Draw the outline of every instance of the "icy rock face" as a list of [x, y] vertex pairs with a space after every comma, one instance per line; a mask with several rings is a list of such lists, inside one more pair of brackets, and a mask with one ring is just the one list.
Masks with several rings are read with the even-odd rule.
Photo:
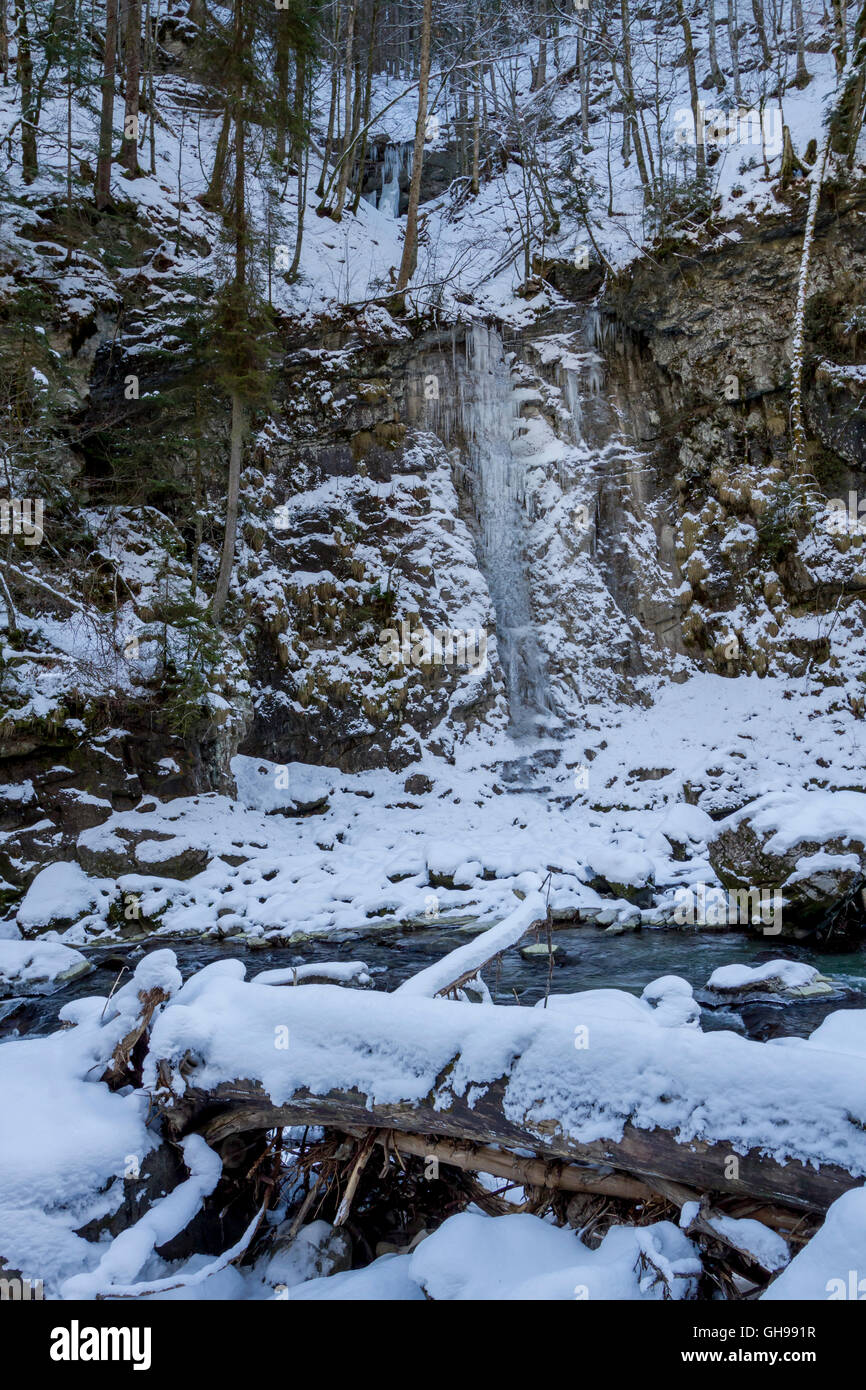
[[729, 676], [746, 673], [808, 675], [819, 684], [839, 685], [863, 668], [862, 616], [851, 606], [836, 607], [840, 592], [863, 585], [866, 556], [861, 536], [835, 532], [828, 524], [827, 500], [862, 491], [862, 466], [866, 451], [866, 416], [855, 367], [864, 355], [863, 335], [846, 333], [837, 306], [844, 301], [849, 278], [866, 275], [866, 234], [855, 218], [843, 215], [818, 229], [812, 264], [806, 327], [806, 356], [819, 358], [817, 370], [807, 375], [805, 404], [810, 427], [819, 437], [804, 495], [791, 496], [787, 397], [792, 307], [796, 301], [802, 234], [798, 218], [767, 218], [758, 229], [746, 222], [696, 256], [684, 276], [678, 261], [640, 262], [611, 285], [603, 303], [630, 348], [632, 383], [621, 405], [635, 432], [649, 440], [652, 465], [673, 483], [672, 520], [676, 559], [683, 571], [683, 632], [688, 651], [710, 669]]
[[[346, 337], [343, 348], [299, 350], [287, 365], [286, 435], [272, 443], [268, 492], [273, 498], [256, 554], [248, 559], [243, 593], [257, 631], [251, 656], [254, 720], [240, 752], [281, 762], [321, 762], [349, 771], [386, 766], [400, 769], [418, 758], [424, 745], [446, 755], [471, 731], [492, 732], [505, 724], [504, 692], [490, 596], [455, 489], [450, 462], [440, 440], [404, 418], [405, 364], [415, 351], [409, 335], [392, 327], [390, 342], [384, 327]], [[439, 633], [458, 634], [440, 660], [432, 639]]]
[[649, 672], [671, 670], [684, 646], [678, 632], [678, 574], [672, 556], [672, 530], [665, 520], [671, 503], [649, 485], [639, 451], [623, 436], [607, 383], [605, 358], [589, 341], [590, 330], [579, 310], [544, 329], [516, 341], [516, 352], [489, 328], [479, 324], [426, 344], [407, 370], [405, 415], [413, 424], [433, 430], [450, 449], [455, 474], [496, 612], [497, 638], [508, 685], [511, 720], [517, 731], [579, 723], [589, 700], [636, 701], [638, 681]]

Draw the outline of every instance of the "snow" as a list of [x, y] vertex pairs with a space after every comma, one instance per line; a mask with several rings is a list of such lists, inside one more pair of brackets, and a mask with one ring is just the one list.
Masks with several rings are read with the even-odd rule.
[[517, 943], [524, 936], [531, 923], [544, 920], [546, 912], [546, 900], [540, 892], [532, 892], [505, 920], [465, 945], [450, 953], [438, 962], [417, 974], [398, 987], [396, 993], [405, 996], [432, 997], [448, 985], [468, 972], [480, 967], [493, 956]]
[[302, 965], [293, 967], [272, 969], [261, 971], [252, 978], [255, 983], [279, 986], [300, 983], [312, 977], [317, 978], [322, 977], [335, 983], [367, 985], [372, 981], [365, 962], [327, 962], [329, 963]]
[[[150, 952], [111, 1001], [81, 999], [63, 1009], [64, 1032], [0, 1046], [0, 1106], [17, 1124], [0, 1138], [0, 1251], [68, 1297], [129, 1290], [147, 1266], [149, 1293], [170, 1297], [177, 1271], [162, 1271], [153, 1246], [187, 1221], [215, 1180], [215, 1158], [196, 1137], [184, 1141], [191, 1177], [110, 1245], [85, 1242], [74, 1231], [116, 1203], [126, 1160], [153, 1147], [142, 1094], [112, 1094], [99, 1079], [113, 1045], [139, 1014], [139, 993], [159, 988], [172, 1000], [156, 1017], [149, 1080], [161, 1055], [175, 1067], [190, 1049], [210, 1082], [247, 1073], [286, 1098], [299, 1086], [357, 1086], [384, 1103], [427, 1096], [450, 1065], [450, 1090], [467, 1094], [504, 1075], [510, 1115], [561, 1127], [574, 1138], [616, 1138], [625, 1123], [672, 1126], [684, 1142], [724, 1135], [735, 1145], [866, 1171], [862, 1118], [863, 1011], [832, 1013], [809, 1038], [771, 1047], [700, 1029], [700, 1010], [686, 981], [665, 975], [634, 996], [609, 989], [557, 996], [531, 1011], [432, 999], [437, 989], [496, 950], [510, 949], [547, 901], [537, 890], [548, 874], [550, 911], [620, 928], [668, 921], [678, 889], [716, 882], [706, 855], [726, 795], [737, 808], [726, 829], [748, 819], [774, 855], [833, 840], [847, 852], [802, 855], [789, 879], [861, 866], [866, 836], [863, 725], [849, 704], [863, 652], [852, 637], [838, 687], [813, 689], [807, 676], [725, 679], [697, 671], [682, 656], [651, 652], [625, 703], [614, 688], [616, 663], [636, 633], [590, 559], [593, 536], [575, 538], [575, 508], [596, 503], [601, 479], [620, 475], [639, 501], [642, 460], [610, 414], [603, 448], [592, 449], [581, 434], [604, 375], [603, 333], [547, 335], [535, 348], [557, 386], [510, 359], [487, 320], [524, 327], [560, 299], [549, 286], [528, 298], [516, 295], [525, 274], [516, 205], [525, 171], [513, 160], [462, 203], [451, 190], [428, 205], [409, 306], [469, 325], [462, 395], [443, 401], [435, 421], [461, 423], [483, 506], [478, 520], [483, 564], [458, 504], [451, 463], [440, 446], [384, 487], [371, 478], [318, 479], [272, 506], [272, 529], [288, 539], [298, 521], [334, 504], [356, 525], [358, 503], [381, 496], [402, 520], [429, 489], [403, 552], [431, 578], [400, 589], [400, 620], [428, 597], [465, 630], [490, 631], [489, 664], [500, 689], [481, 728], [461, 719], [478, 681], [467, 675], [439, 729], [419, 742], [411, 768], [354, 773], [239, 756], [232, 763], [238, 793], [143, 801], [129, 811], [79, 792], [80, 807], [107, 814], [72, 845], [55, 833], [53, 853], [105, 856], [107, 878], [60, 860], [38, 870], [19, 908], [0, 927], [0, 990], [49, 990], [87, 961], [74, 947], [121, 935], [107, 913], [120, 894], [134, 896], [157, 932], [284, 939], [460, 922], [484, 932], [385, 1000], [345, 988], [371, 982], [363, 962], [264, 971], [247, 983], [239, 961], [216, 962], [183, 985], [170, 950]], [[126, 356], [173, 349], [187, 277], [218, 282], [220, 220], [195, 201], [208, 179], [219, 122], [205, 88], [174, 71], [157, 74], [156, 170], [130, 184], [114, 169], [114, 190], [132, 198], [168, 269], [132, 267], [111, 274], [105, 259], [24, 232], [33, 208], [63, 180], [64, 101], [45, 88], [38, 182], [25, 190], [12, 163], [4, 192], [4, 281], [50, 285], [60, 321], [111, 323], [142, 276], [150, 320]], [[598, 1250], [534, 1217], [487, 1218], [473, 1212], [451, 1217], [410, 1255], [386, 1255], [365, 1269], [311, 1281], [301, 1263], [284, 1271], [291, 1298], [382, 1298], [653, 1297], [694, 1292], [695, 1247], [669, 1224], [609, 1231]], [[3, 721], [62, 720], [67, 696], [139, 695], [157, 670], [157, 637], [144, 631], [135, 663], [123, 654], [159, 589], [205, 607], [206, 590], [192, 592], [183, 536], [161, 511], [95, 506], [81, 511], [95, 551], [137, 597], [106, 620], [68, 595], [71, 616], [21, 619], [29, 653], [15, 652], [16, 695]], [[315, 216], [320, 157], [311, 159], [304, 249], [296, 284], [274, 279], [274, 308], [308, 326], [352, 321], [360, 336], [405, 343], [411, 330], [366, 297], [382, 294], [402, 252], [398, 178], [414, 128], [414, 84], [376, 75], [373, 131], [388, 136], [379, 197], [339, 223]], [[530, 95], [535, 40], [521, 34], [499, 76], [523, 122], [548, 106], [538, 145], [557, 201], [581, 178], [593, 233], [616, 271], [640, 256], [650, 232], [634, 162], [624, 167], [618, 149], [623, 122], [601, 70], [591, 73], [590, 150], [574, 140], [575, 84], [561, 80], [575, 34], [565, 21], [546, 91]], [[863, 1267], [863, 1193], [845, 1196], [767, 1296], [829, 1297], [827, 1284]], [[758, 212], [792, 216], [774, 193], [780, 149], [771, 141], [768, 173], [733, 140], [711, 170], [721, 249], [746, 235]], [[544, 736], [516, 741], [505, 727], [502, 669], [531, 706], [545, 706], [546, 685], [572, 722], [557, 743], [561, 757], [525, 787], [503, 791], [508, 764], [551, 749]], [[835, 82], [832, 53], [809, 52], [810, 86], [785, 91], [785, 120], [801, 154]], [[336, 674], [369, 692], [376, 672], [362, 654], [315, 649], [299, 659], [285, 631], [286, 706], [299, 709], [289, 674]], [[670, 602], [676, 583], [658, 562], [653, 518], [636, 505], [622, 517], [623, 542], [659, 603]], [[281, 193], [251, 179], [250, 227], [292, 241], [298, 212], [294, 182]], [[793, 961], [716, 969], [708, 987], [732, 991], [780, 978], [788, 990], [808, 988], [818, 972]], [[634, 15], [635, 81], [642, 98], [681, 40]], [[183, 1270], [186, 1290], [245, 1297], [252, 1277], [200, 1256]], [[250, 673], [235, 645], [225, 655], [232, 674], [206, 696], [212, 711], [231, 717], [251, 695]], [[673, 137], [690, 98], [683, 66], [672, 66], [662, 122], [679, 169]], [[766, 98], [750, 25], [740, 41], [744, 106]], [[839, 584], [841, 560], [812, 535], [798, 549], [809, 572]], [[570, 261], [582, 223], [567, 206], [544, 254]], [[451, 93], [434, 73], [433, 146], [452, 139]], [[726, 1231], [778, 1263], [782, 1252], [751, 1222], [720, 1218]], [[72, 114], [75, 158], [93, 158], [95, 126], [86, 104]], [[313, 557], [291, 574], [296, 595], [339, 580]], [[337, 412], [350, 406], [325, 378], [329, 352], [310, 350], [322, 398]], [[720, 541], [729, 560], [754, 543], [754, 528], [740, 520]], [[355, 548], [370, 581], [388, 577], [382, 553], [363, 541]], [[279, 586], [268, 568], [246, 584], [265, 612]], [[327, 119], [328, 88], [320, 81], [311, 112], [317, 142]], [[864, 367], [821, 364], [837, 383], [862, 386]], [[14, 83], [0, 94], [0, 120], [7, 131], [17, 118]], [[434, 791], [408, 800], [402, 783], [414, 771], [430, 778]], [[817, 614], [788, 620], [805, 642], [821, 635]], [[3, 792], [22, 811], [36, 799], [30, 780]], [[183, 881], [163, 868], [190, 851], [195, 872]], [[177, 656], [182, 634], [168, 624], [161, 640]], [[686, 225], [672, 234], [686, 255], [695, 244]], [[706, 47], [706, 16], [694, 15], [695, 42]], [[642, 887], [656, 899], [649, 910], [628, 901]], [[88, 725], [66, 718], [64, 732], [84, 739]], [[333, 985], [280, 988], [324, 975]], [[52, 381], [32, 365], [40, 399]], [[157, 763], [166, 778], [181, 768], [168, 756]]]
[[18, 909], [17, 923], [25, 931], [43, 931], [58, 923], [68, 923], [82, 917], [113, 893], [113, 884], [110, 880], [90, 879], [76, 863], [58, 862], [50, 864], [39, 872], [32, 881]]
[[862, 1107], [860, 1058], [799, 1040], [796, 1069], [791, 1067], [791, 1049], [756, 1043], [727, 1032], [705, 1033], [676, 1022], [676, 1048], [650, 1005], [623, 994], [620, 1002], [573, 996], [563, 1005], [525, 1010], [395, 994], [389, 996], [319, 984], [284, 991], [244, 980], [243, 962], [232, 960], [206, 967], [182, 987], [155, 1021], [145, 1083], [155, 1084], [158, 1061], [167, 1063], [177, 1095], [186, 1089], [177, 1067], [188, 1051], [197, 1057], [196, 1085], [207, 1088], [240, 1076], [259, 1081], [277, 1105], [287, 1103], [298, 1090], [358, 1089], [373, 1104], [413, 1103], [436, 1093], [445, 1109], [450, 1096], [471, 1095], [505, 1077], [504, 1111], [515, 1123], [538, 1129], [542, 1146], [545, 1120], [576, 1143], [619, 1139], [627, 1122], [640, 1128], [669, 1127], [680, 1142], [727, 1140], [738, 1153], [757, 1146], [783, 1160], [834, 1163], [866, 1175], [866, 1135], [854, 1120]]
[[62, 1286], [61, 1297], [65, 1299], [84, 1299], [115, 1294], [131, 1283], [157, 1245], [165, 1244], [186, 1227], [200, 1209], [203, 1199], [213, 1192], [222, 1174], [222, 1163], [218, 1154], [208, 1146], [200, 1135], [191, 1135], [180, 1141], [184, 1159], [190, 1173], [189, 1178], [152, 1204], [139, 1220], [116, 1236], [93, 1270], [69, 1278]]
[[15, 941], [3, 939], [0, 943], [0, 996], [11, 994], [21, 995], [47, 993], [69, 979], [88, 972], [92, 967], [84, 955], [73, 949], [56, 943]]
[[779, 1234], [760, 1222], [747, 1218], [733, 1218], [721, 1213], [713, 1213], [706, 1218], [711, 1228], [741, 1251], [748, 1253], [764, 1270], [774, 1273], [784, 1268], [790, 1260], [790, 1253], [787, 1243]]
[[762, 1296], [764, 1301], [864, 1299], [866, 1290], [866, 1188], [858, 1187], [842, 1195], [829, 1209], [822, 1227]]
[[734, 991], [752, 988], [764, 982], [780, 981], [784, 989], [795, 989], [812, 984], [818, 977], [819, 973], [816, 968], [799, 962], [778, 958], [756, 967], [734, 965], [717, 968], [707, 980], [707, 989], [722, 991]]
[[595, 1252], [586, 1248], [572, 1230], [550, 1226], [533, 1215], [518, 1213], [492, 1218], [466, 1212], [451, 1217], [418, 1247], [411, 1257], [410, 1272], [428, 1296], [438, 1300], [633, 1300], [638, 1298], [693, 1297], [700, 1262], [690, 1241], [668, 1221], [638, 1229], [612, 1226]]

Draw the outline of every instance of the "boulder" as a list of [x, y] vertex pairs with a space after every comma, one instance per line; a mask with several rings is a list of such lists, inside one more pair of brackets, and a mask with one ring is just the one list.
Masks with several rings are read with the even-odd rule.
[[[773, 795], [763, 797], [719, 823], [717, 834], [708, 845], [710, 864], [722, 884], [729, 889], [767, 889], [782, 892], [786, 910], [799, 926], [819, 927], [848, 899], [860, 899], [857, 911], [863, 911], [862, 892], [866, 870], [866, 797], [856, 793], [818, 793], [810, 795]], [[854, 816], [846, 815], [848, 798], [864, 803], [853, 808]]]

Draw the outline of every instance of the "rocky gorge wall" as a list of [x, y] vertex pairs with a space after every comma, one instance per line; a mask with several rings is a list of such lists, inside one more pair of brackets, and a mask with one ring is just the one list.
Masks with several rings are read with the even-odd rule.
[[[866, 663], [862, 610], [863, 548], [855, 527], [830, 528], [827, 499], [862, 496], [864, 422], [859, 363], [864, 347], [859, 309], [866, 259], [863, 198], [837, 189], [820, 212], [807, 321], [808, 497], [791, 496], [788, 450], [788, 351], [802, 234], [802, 209], [731, 228], [701, 252], [644, 257], [595, 297], [597, 278], [566, 285], [575, 298], [520, 335], [497, 325], [399, 324], [374, 306], [327, 327], [286, 325], [275, 408], [255, 434], [244, 471], [233, 635], [213, 673], [210, 705], [180, 727], [168, 723], [154, 687], [105, 683], [103, 697], [60, 685], [62, 701], [3, 721], [4, 838], [0, 872], [16, 892], [48, 858], [63, 857], [80, 831], [151, 791], [160, 796], [231, 787], [230, 759], [238, 749], [276, 761], [322, 762], [345, 770], [410, 764], [426, 746], [448, 758], [466, 737], [492, 744], [509, 725], [509, 685], [484, 539], [486, 520], [472, 453], [500, 409], [513, 432], [515, 553], [524, 559], [529, 613], [545, 694], [537, 728], [552, 733], [597, 723], [601, 707], [649, 702], [655, 685], [701, 667], [727, 676], [785, 674], [838, 688], [840, 705], [862, 712]], [[98, 572], [103, 589], [108, 566], [133, 595], [143, 643], [165, 619], [165, 574], [187, 587], [194, 579], [188, 544], [156, 510], [151, 525], [136, 506], [96, 508], [91, 456], [76, 460], [67, 450], [61, 472], [96, 522]], [[86, 420], [109, 418], [123, 380], [122, 335], [108, 305], [92, 335], [62, 348], [86, 388]], [[414, 660], [404, 634], [438, 630], [485, 635], [483, 663]], [[481, 331], [508, 367], [491, 372], [472, 344]], [[380, 660], [383, 631], [397, 632], [404, 650], [391, 664]], [[226, 421], [213, 415], [207, 424], [217, 454]]]

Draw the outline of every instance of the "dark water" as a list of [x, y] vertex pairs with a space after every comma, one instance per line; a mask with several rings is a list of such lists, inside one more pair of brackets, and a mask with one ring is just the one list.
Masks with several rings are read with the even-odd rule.
[[[558, 948], [549, 989], [558, 994], [597, 988], [619, 988], [639, 995], [648, 982], [666, 973], [683, 977], [699, 992], [715, 968], [735, 963], [754, 965], [778, 957], [805, 961], [856, 993], [843, 1000], [801, 1001], [787, 1004], [753, 1003], [736, 1010], [704, 1008], [703, 1028], [734, 1028], [755, 1037], [809, 1034], [831, 1010], [846, 1007], [866, 1008], [866, 951], [843, 954], [822, 952], [787, 942], [776, 945], [737, 933], [645, 931], [613, 936], [588, 926], [557, 930], [553, 937]], [[363, 960], [373, 972], [376, 988], [388, 991], [470, 939], [466, 933], [439, 927], [406, 935], [383, 932], [371, 937], [352, 936], [254, 951], [241, 944], [153, 939], [144, 945], [96, 947], [84, 951], [96, 968], [92, 973], [54, 994], [24, 1001], [8, 1013], [10, 1000], [0, 1003], [0, 1038], [47, 1033], [57, 1026], [57, 1013], [70, 999], [108, 993], [125, 963], [128, 973], [145, 952], [169, 946], [175, 952], [184, 979], [213, 960], [237, 957], [245, 961], [248, 979], [262, 970], [323, 962]], [[530, 1006], [543, 997], [548, 986], [548, 959], [525, 960], [515, 948], [496, 965], [486, 968], [483, 977], [497, 1003]]]

